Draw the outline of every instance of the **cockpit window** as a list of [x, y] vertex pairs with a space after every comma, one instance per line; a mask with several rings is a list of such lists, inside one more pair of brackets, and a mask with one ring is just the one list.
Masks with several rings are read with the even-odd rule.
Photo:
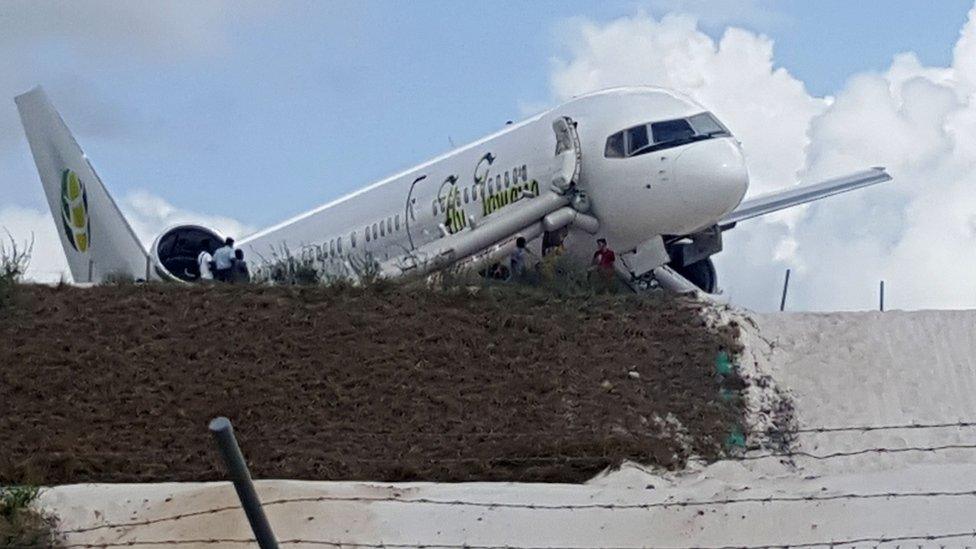
[[606, 158], [617, 158], [638, 156], [650, 152], [675, 147], [697, 141], [718, 137], [730, 137], [730, 133], [714, 116], [706, 112], [688, 118], [657, 122], [635, 126], [614, 134], [607, 138], [605, 153]]
[[697, 134], [701, 135], [720, 136], [726, 137], [732, 135], [714, 116], [709, 113], [703, 113], [691, 117], [687, 119]]
[[625, 157], [623, 132], [619, 132], [612, 135], [607, 139], [605, 151], [605, 157], [610, 158], [621, 158]]
[[[682, 119], [650, 124], [654, 137], [655, 144], [667, 143], [687, 140], [693, 138], [696, 134], [692, 128], [688, 120]], [[635, 148], [634, 151], [639, 150]]]

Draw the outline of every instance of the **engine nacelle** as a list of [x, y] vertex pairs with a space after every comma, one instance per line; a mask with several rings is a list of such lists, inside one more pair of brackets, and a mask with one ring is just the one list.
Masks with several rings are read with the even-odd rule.
[[201, 251], [206, 251], [212, 254], [224, 242], [224, 237], [214, 230], [206, 227], [195, 225], [180, 225], [168, 229], [159, 235], [151, 246], [150, 253], [155, 272], [161, 279], [191, 283], [199, 281], [199, 267], [196, 261]]

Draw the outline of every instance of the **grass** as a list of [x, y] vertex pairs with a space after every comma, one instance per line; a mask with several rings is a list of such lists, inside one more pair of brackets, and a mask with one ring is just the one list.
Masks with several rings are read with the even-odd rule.
[[21, 247], [8, 231], [7, 236], [9, 243], [0, 241], [0, 308], [6, 305], [13, 293], [16, 285], [24, 275], [29, 265], [34, 243], [33, 237]]
[[35, 509], [33, 505], [39, 494], [39, 488], [32, 486], [13, 486], [9, 487], [0, 487], [0, 547], [36, 548], [62, 547], [62, 541], [56, 529], [57, 523], [56, 517]]

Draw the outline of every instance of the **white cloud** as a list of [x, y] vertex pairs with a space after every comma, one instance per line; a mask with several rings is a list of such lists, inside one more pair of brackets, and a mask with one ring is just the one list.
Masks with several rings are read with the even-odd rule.
[[[33, 240], [34, 244], [31, 261], [26, 277], [32, 281], [47, 282], [71, 279], [58, 234], [49, 210], [41, 210], [13, 206], [0, 209], [0, 232], [5, 240], [10, 236], [19, 245]], [[161, 231], [173, 225], [192, 223], [215, 229], [223, 234], [239, 237], [252, 233], [253, 228], [234, 219], [194, 212], [177, 208], [163, 199], [145, 191], [138, 191], [125, 197], [120, 203], [120, 207], [139, 239], [148, 248]]]
[[775, 9], [774, 3], [768, 0], [651, 0], [649, 4], [653, 11], [660, 13], [680, 13], [693, 15], [706, 28], [714, 28], [731, 24], [740, 25], [748, 25], [764, 28], [783, 25], [792, 21], [785, 14]]
[[650, 84], [682, 90], [715, 111], [743, 142], [753, 180], [752, 193], [782, 188], [799, 179], [810, 180], [875, 165], [885, 165], [897, 180], [891, 184], [826, 200], [783, 216], [745, 223], [727, 235], [726, 251], [719, 256], [720, 279], [735, 302], [764, 310], [776, 307], [785, 267], [794, 267], [790, 303], [793, 308], [826, 309], [874, 308], [878, 281], [886, 279], [889, 305], [908, 308], [976, 306], [976, 224], [976, 48], [976, 7], [955, 46], [954, 62], [948, 67], [924, 67], [912, 53], [896, 56], [886, 72], [856, 75], [832, 98], [815, 98], [787, 70], [774, 68], [772, 41], [749, 31], [729, 27], [717, 42], [699, 30], [694, 17], [668, 15], [659, 20], [642, 14], [602, 24], [583, 21], [568, 46], [570, 57], [557, 62], [550, 80], [555, 97], [561, 99], [591, 90], [617, 85]]

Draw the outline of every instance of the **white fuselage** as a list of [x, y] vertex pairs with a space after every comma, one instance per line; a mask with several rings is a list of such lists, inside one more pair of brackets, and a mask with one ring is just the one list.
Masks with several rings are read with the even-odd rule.
[[[467, 230], [513, 209], [525, 207], [547, 190], [560, 167], [555, 160], [556, 137], [551, 124], [562, 116], [574, 120], [579, 138], [581, 165], [575, 185], [589, 197], [589, 214], [599, 221], [598, 235], [607, 239], [618, 252], [629, 251], [648, 239], [663, 235], [686, 235], [711, 226], [741, 203], [749, 182], [739, 144], [728, 132], [721, 136], [669, 146], [628, 157], [607, 157], [608, 137], [627, 129], [656, 122], [684, 119], [706, 112], [705, 108], [674, 92], [653, 88], [619, 88], [582, 96], [496, 133], [239, 241], [242, 249], [267, 260], [286, 247], [293, 252], [312, 246], [341, 262], [345, 258], [370, 256], [380, 262], [392, 260], [448, 235]], [[594, 236], [572, 229], [565, 244], [572, 255], [583, 257], [592, 253]]]

